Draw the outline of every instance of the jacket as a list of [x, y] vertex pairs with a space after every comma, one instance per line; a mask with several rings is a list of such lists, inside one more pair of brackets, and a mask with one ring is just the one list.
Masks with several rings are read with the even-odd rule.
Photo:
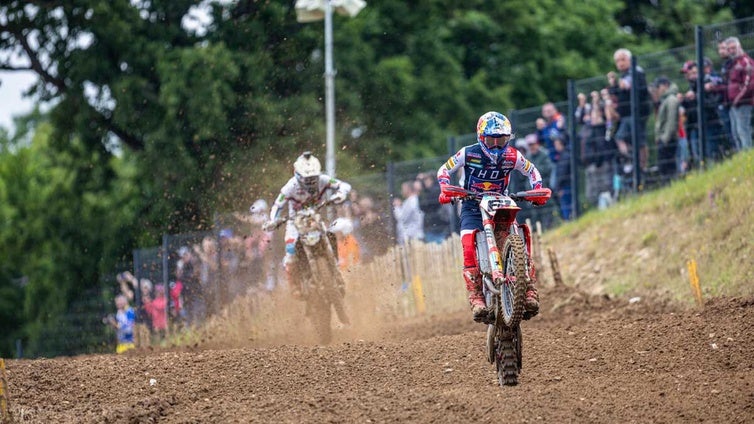
[[675, 83], [671, 83], [661, 97], [655, 125], [655, 139], [662, 144], [666, 144], [673, 140], [677, 140], [678, 136], [679, 111], [678, 88]]

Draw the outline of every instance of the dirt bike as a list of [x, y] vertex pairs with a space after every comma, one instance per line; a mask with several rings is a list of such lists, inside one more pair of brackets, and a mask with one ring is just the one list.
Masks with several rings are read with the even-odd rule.
[[300, 299], [306, 302], [305, 315], [311, 320], [320, 343], [326, 344], [330, 342], [332, 337], [331, 318], [333, 308], [342, 324], [349, 324], [349, 319], [344, 306], [345, 285], [344, 280], [337, 265], [338, 260], [336, 235], [329, 231], [327, 226], [319, 211], [324, 207], [330, 205], [332, 201], [324, 201], [317, 204], [305, 207], [298, 211], [292, 216], [278, 219], [271, 224], [271, 228], [278, 228], [284, 223], [289, 221], [293, 222], [299, 234], [295, 247], [296, 253], [295, 271], [299, 277], [301, 293]]
[[487, 360], [496, 365], [499, 385], [516, 385], [522, 365], [522, 337], [520, 323], [536, 315], [525, 310], [524, 305], [526, 297], [527, 282], [536, 280], [536, 271], [531, 260], [532, 237], [530, 227], [524, 223], [520, 224], [516, 222], [516, 216], [520, 208], [515, 201], [546, 201], [551, 195], [551, 189], [538, 189], [519, 192], [511, 195], [494, 192], [475, 193], [457, 186], [443, 186], [442, 193], [453, 199], [478, 201], [483, 223], [483, 231], [475, 231], [474, 236], [477, 261], [483, 282], [482, 287], [489, 313], [484, 321], [488, 326], [486, 342]]

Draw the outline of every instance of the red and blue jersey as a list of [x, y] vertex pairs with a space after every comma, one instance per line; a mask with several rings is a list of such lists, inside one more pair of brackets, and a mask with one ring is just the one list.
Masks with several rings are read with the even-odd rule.
[[462, 170], [461, 184], [465, 189], [475, 192], [494, 192], [503, 194], [507, 189], [511, 171], [514, 169], [528, 177], [533, 188], [541, 188], [542, 181], [540, 173], [532, 163], [528, 160], [516, 149], [509, 144], [498, 154], [492, 154], [478, 143], [463, 147], [442, 166], [438, 170], [437, 176], [439, 184], [450, 184], [452, 175]]

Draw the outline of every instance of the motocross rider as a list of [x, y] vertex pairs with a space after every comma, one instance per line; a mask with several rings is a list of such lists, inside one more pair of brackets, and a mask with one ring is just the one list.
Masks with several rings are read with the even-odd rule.
[[[275, 229], [284, 204], [288, 203], [289, 207], [288, 215], [291, 217], [304, 207], [318, 204], [331, 191], [330, 201], [336, 204], [344, 203], [352, 187], [347, 183], [321, 173], [320, 161], [310, 152], [306, 151], [294, 163], [294, 175], [281, 189], [270, 210], [269, 220], [262, 226], [265, 231]], [[295, 248], [299, 235], [293, 221], [288, 220], [284, 237], [285, 243], [285, 256], [283, 262], [287, 280], [293, 296], [297, 298], [301, 298], [301, 284], [296, 265]]]
[[[512, 127], [508, 118], [498, 112], [491, 111], [482, 115], [477, 122], [477, 143], [463, 147], [442, 166], [438, 169], [437, 176], [441, 189], [451, 183], [451, 175], [463, 170], [462, 184], [465, 189], [478, 193], [487, 192], [506, 193], [509, 180], [509, 174], [514, 169], [528, 177], [533, 190], [542, 188], [542, 178], [537, 168], [509, 143], [512, 136]], [[488, 314], [482, 290], [482, 278], [477, 264], [474, 240], [474, 230], [483, 230], [482, 219], [478, 200], [465, 200], [462, 205], [460, 216], [461, 237], [463, 252], [463, 275], [474, 320], [481, 323]], [[533, 315], [539, 311], [539, 299], [534, 283], [530, 282], [527, 286], [525, 309]], [[441, 192], [439, 199], [439, 203], [449, 203], [451, 198]], [[538, 199], [532, 202], [541, 206], [547, 199]]]

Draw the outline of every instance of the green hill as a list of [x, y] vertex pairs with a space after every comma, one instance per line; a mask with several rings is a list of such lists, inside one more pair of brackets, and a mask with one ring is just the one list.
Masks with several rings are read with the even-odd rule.
[[664, 188], [624, 200], [607, 210], [589, 212], [578, 220], [546, 233], [543, 238], [545, 245], [556, 250], [562, 275], [566, 282], [590, 293], [617, 296], [659, 296], [691, 305], [694, 299], [690, 287], [688, 262], [694, 260], [704, 297], [750, 295], [754, 293], [754, 255], [752, 239], [754, 235], [754, 150], [738, 155], [703, 172], [695, 173]]

